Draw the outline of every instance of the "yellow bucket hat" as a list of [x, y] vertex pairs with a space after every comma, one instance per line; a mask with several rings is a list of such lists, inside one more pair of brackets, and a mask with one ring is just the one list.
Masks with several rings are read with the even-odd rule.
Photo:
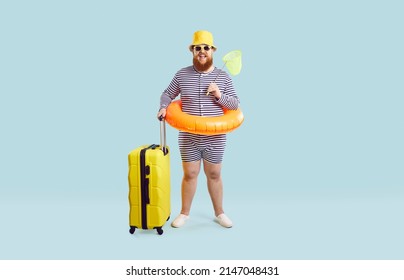
[[200, 31], [196, 31], [193, 35], [193, 41], [189, 48], [191, 52], [193, 48], [193, 46], [198, 45], [203, 45], [203, 44], [211, 46], [216, 49], [216, 46], [214, 46], [213, 41], [213, 36], [210, 32], [203, 30], [198, 30]]

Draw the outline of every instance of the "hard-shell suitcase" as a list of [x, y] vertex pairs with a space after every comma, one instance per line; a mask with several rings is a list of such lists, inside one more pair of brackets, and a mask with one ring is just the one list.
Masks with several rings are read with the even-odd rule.
[[129, 212], [129, 222], [130, 228], [129, 232], [133, 234], [137, 228], [146, 229], [156, 229], [159, 235], [163, 234], [163, 226], [170, 217], [170, 166], [169, 149], [166, 145], [165, 124], [165, 120], [160, 120], [160, 145], [144, 145], [137, 148], [129, 153], [128, 157], [129, 173], [128, 171], [129, 193], [128, 197], [130, 209]]

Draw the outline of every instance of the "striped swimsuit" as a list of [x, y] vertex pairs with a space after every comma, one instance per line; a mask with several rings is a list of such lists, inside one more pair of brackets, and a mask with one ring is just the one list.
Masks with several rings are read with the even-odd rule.
[[[189, 66], [178, 71], [167, 88], [162, 94], [160, 100], [160, 108], [166, 108], [179, 94], [182, 102], [182, 111], [191, 115], [204, 116], [219, 116], [223, 115], [222, 107], [233, 110], [237, 109], [239, 105], [239, 99], [237, 96], [231, 79], [227, 73], [216, 68], [208, 73], [201, 73], [196, 71], [193, 66]], [[178, 139], [182, 161], [187, 162], [205, 160], [212, 163], [222, 163], [224, 152], [226, 144], [226, 134], [212, 135], [198, 135], [180, 131]], [[213, 95], [206, 95], [209, 84], [213, 82], [217, 78], [215, 82], [218, 86], [222, 95], [218, 101]]]

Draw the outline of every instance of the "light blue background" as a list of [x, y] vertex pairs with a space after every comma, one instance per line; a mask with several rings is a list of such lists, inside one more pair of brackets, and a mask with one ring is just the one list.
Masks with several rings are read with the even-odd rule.
[[[0, 105], [1, 143], [0, 148], [0, 259], [378, 259], [403, 259], [404, 167], [404, 104], [403, 5], [400, 1], [180, 1], [2, 1], [0, 5]], [[201, 175], [189, 223], [183, 229], [173, 229], [167, 223], [164, 235], [158, 237], [154, 231], [139, 231], [133, 236], [128, 233], [127, 154], [137, 146], [159, 141], [159, 124], [155, 118], [161, 93], [179, 68], [190, 65], [191, 56], [187, 49], [193, 34], [199, 28], [213, 32], [218, 50], [215, 55], [216, 66], [222, 67], [221, 57], [230, 50], [243, 50], [243, 70], [234, 80], [245, 116], [244, 126], [229, 135], [223, 170], [225, 189], [225, 209], [236, 225], [231, 229], [224, 229], [213, 222], [213, 213], [204, 180]], [[177, 131], [170, 127], [166, 135], [172, 149], [172, 216], [180, 210], [180, 185], [182, 173], [177, 144]]]

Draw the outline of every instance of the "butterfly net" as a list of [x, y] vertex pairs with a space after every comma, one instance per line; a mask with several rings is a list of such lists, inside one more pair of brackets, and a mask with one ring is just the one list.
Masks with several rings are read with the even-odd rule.
[[223, 58], [223, 60], [226, 65], [226, 67], [232, 75], [238, 75], [240, 72], [242, 67], [241, 56], [241, 51], [237, 50], [227, 53]]

